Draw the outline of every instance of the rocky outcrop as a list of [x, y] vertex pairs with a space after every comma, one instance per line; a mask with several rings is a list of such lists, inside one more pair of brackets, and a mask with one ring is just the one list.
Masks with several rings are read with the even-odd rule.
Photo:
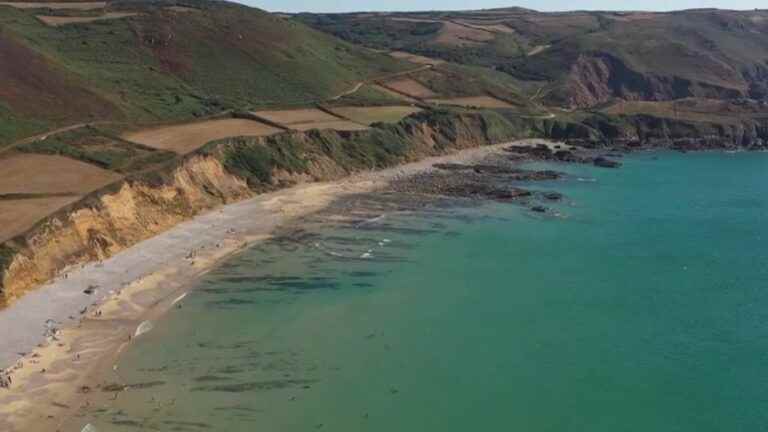
[[518, 131], [500, 116], [490, 113], [425, 112], [408, 118], [396, 125], [383, 125], [359, 132], [316, 131], [286, 133], [267, 137], [237, 138], [211, 143], [199, 151], [162, 170], [126, 179], [98, 191], [43, 220], [27, 233], [0, 245], [0, 290], [8, 298], [17, 297], [25, 291], [49, 280], [69, 266], [103, 259], [211, 208], [250, 197], [256, 194], [302, 182], [336, 179], [359, 171], [385, 167], [466, 148], [501, 142], [513, 138]]
[[600, 156], [601, 157], [597, 157], [593, 160], [593, 164], [598, 167], [607, 168], [619, 168], [622, 164], [619, 162]]

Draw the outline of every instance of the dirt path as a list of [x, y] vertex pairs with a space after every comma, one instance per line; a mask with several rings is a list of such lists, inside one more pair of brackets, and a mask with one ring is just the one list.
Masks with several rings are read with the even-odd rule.
[[[327, 99], [322, 100], [306, 101], [307, 105], [336, 101], [342, 98], [356, 93], [366, 84], [374, 83], [412, 74], [420, 72], [434, 67], [434, 65], [430, 64], [417, 67], [413, 69], [390, 74], [357, 82], [353, 87]], [[0, 148], [0, 154], [22, 145], [63, 133], [90, 126], [119, 123], [112, 121], [96, 121], [79, 123], [59, 128], [21, 139], [4, 147]], [[227, 110], [205, 117], [206, 118], [214, 118], [232, 112], [232, 110]], [[194, 120], [197, 121], [203, 120], [204, 118]]]
[[96, 122], [80, 123], [56, 129], [28, 137], [10, 144], [0, 149], [0, 154], [1, 154], [19, 146], [39, 140], [43, 140], [51, 136], [86, 127], [92, 125], [110, 123], [103, 120], [103, 122]]
[[403, 76], [407, 76], [416, 73], [433, 68], [434, 64], [427, 64], [411, 70], [403, 71], [390, 74], [384, 76], [361, 81], [355, 84], [352, 88], [324, 101], [319, 101], [316, 103], [335, 101], [347, 96], [351, 95], [357, 92], [365, 85], [389, 80]]

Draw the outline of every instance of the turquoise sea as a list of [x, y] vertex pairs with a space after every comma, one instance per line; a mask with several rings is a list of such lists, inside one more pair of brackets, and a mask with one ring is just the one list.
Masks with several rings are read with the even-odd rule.
[[118, 365], [122, 378], [137, 386], [78, 420], [104, 431], [381, 431], [588, 431], [592, 432], [705, 431], [755, 432], [768, 427], [768, 153], [679, 153], [661, 152], [629, 155], [619, 171], [574, 165], [532, 165], [562, 170], [572, 174], [567, 180], [524, 185], [564, 193], [568, 199], [555, 206], [562, 217], [540, 217], [516, 205], [477, 203], [387, 214], [364, 223], [322, 226], [248, 250], [206, 276], [182, 303], [133, 344]]

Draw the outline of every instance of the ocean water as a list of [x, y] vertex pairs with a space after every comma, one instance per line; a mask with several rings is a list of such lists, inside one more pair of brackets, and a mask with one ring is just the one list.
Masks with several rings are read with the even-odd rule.
[[491, 431], [760, 431], [768, 427], [768, 153], [645, 153], [626, 157], [623, 169], [609, 170], [583, 166], [535, 165], [570, 172], [568, 179], [526, 186], [565, 193], [567, 200], [554, 206], [559, 217], [536, 216], [516, 205], [479, 203], [390, 213], [366, 223], [320, 225], [247, 251], [206, 276], [186, 299], [133, 344], [120, 362], [117, 379], [135, 386], [76, 420], [80, 426], [90, 422], [100, 431], [158, 430], [165, 431]]

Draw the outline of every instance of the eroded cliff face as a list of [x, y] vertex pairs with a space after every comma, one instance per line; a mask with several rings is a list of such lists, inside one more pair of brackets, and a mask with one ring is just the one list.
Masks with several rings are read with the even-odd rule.
[[741, 88], [731, 88], [687, 79], [672, 75], [665, 75], [642, 73], [634, 70], [619, 58], [605, 53], [581, 54], [572, 65], [565, 81], [566, 104], [573, 108], [589, 108], [609, 101], [613, 99], [663, 101], [691, 97], [697, 97], [719, 99], [730, 99], [744, 97], [751, 93], [758, 94], [762, 88], [757, 83], [763, 82], [763, 69], [745, 71], [744, 78], [752, 78], [754, 90], [750, 91], [747, 87]]
[[258, 193], [304, 182], [337, 179], [358, 171], [386, 167], [460, 149], [495, 143], [514, 138], [516, 130], [510, 123], [491, 113], [425, 113], [405, 120], [397, 125], [388, 125], [357, 132], [316, 131], [288, 133], [267, 137], [243, 137], [216, 142], [160, 171], [124, 180], [103, 189], [45, 219], [24, 235], [0, 245], [0, 290], [7, 299], [16, 298], [26, 291], [51, 279], [69, 266], [103, 259], [217, 206], [251, 197]]
[[204, 210], [229, 202], [249, 197], [252, 193], [243, 180], [227, 172], [219, 161], [211, 157], [195, 156], [185, 160], [164, 176], [125, 180], [100, 191], [44, 220], [24, 236], [7, 243], [3, 246], [11, 252], [2, 275], [2, 289], [6, 297], [12, 299], [25, 291], [54, 277], [65, 267], [106, 258], [140, 241], [153, 236]]

